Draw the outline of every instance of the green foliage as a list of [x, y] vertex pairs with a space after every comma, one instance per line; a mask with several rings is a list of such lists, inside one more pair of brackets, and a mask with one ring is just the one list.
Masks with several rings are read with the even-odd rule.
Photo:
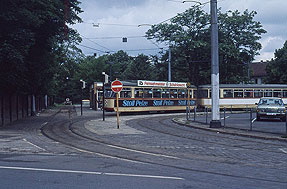
[[286, 40], [282, 48], [275, 51], [275, 59], [273, 59], [267, 64], [266, 69], [267, 74], [266, 83], [274, 83], [287, 84], [287, 71], [286, 73], [287, 67], [287, 42]]
[[[193, 7], [170, 20], [170, 23], [162, 23], [157, 25], [153, 25], [151, 29], [147, 31], [146, 35], [150, 39], [155, 39], [159, 42], [169, 45], [172, 49], [172, 80], [181, 81], [191, 81], [194, 85], [206, 84], [210, 83], [210, 61], [211, 57], [210, 46], [210, 15], [202, 10], [200, 7]], [[253, 21], [256, 12], [248, 12], [246, 9], [242, 14], [238, 11], [223, 13], [219, 11], [218, 15], [219, 35], [220, 81], [222, 83], [238, 83], [247, 79], [247, 68], [245, 63], [253, 60], [255, 55], [257, 54], [261, 47], [260, 43], [258, 43], [261, 34], [266, 32], [259, 22]], [[166, 67], [168, 57], [166, 52], [161, 59], [161, 63], [162, 67]], [[155, 66], [160, 67], [160, 63]]]
[[140, 54], [130, 63], [124, 73], [126, 79], [127, 78], [129, 80], [153, 80], [153, 67], [150, 62], [148, 56], [141, 54]]
[[82, 79], [89, 83], [89, 85], [96, 81], [101, 82], [103, 79], [102, 72], [104, 72], [110, 76], [112, 76], [112, 80], [118, 79], [121, 80], [131, 80], [144, 79], [149, 80], [153, 79], [153, 67], [149, 59], [149, 57], [141, 54], [136, 57], [129, 56], [126, 52], [122, 51], [115, 52], [117, 53], [101, 56], [97, 58], [89, 56], [82, 60], [82, 61], [79, 65], [79, 69], [76, 76], [78, 79]]
[[58, 70], [54, 68], [58, 66], [57, 58], [58, 48], [61, 44], [74, 42], [76, 38], [69, 38], [69, 36], [75, 35], [76, 32], [66, 26], [67, 23], [72, 24], [82, 20], [76, 15], [81, 12], [78, 0], [66, 0], [62, 1], [44, 0], [2, 0], [0, 8], [0, 23], [1, 27], [0, 34], [0, 86], [2, 91], [9, 92], [44, 94], [50, 93], [54, 82], [53, 79]]

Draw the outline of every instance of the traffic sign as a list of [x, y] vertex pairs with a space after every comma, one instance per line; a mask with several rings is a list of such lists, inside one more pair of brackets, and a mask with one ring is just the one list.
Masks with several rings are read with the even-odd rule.
[[123, 87], [123, 83], [122, 85], [121, 81], [117, 80], [113, 81], [111, 84], [111, 88], [113, 92], [117, 93], [121, 91]]

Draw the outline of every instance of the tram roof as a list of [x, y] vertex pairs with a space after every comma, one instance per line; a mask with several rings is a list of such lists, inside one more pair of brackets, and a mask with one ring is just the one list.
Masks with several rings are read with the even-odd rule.
[[[220, 84], [219, 87], [222, 88], [287, 88], [287, 84]], [[209, 85], [200, 85], [199, 88], [209, 88], [211, 87], [210, 83]]]

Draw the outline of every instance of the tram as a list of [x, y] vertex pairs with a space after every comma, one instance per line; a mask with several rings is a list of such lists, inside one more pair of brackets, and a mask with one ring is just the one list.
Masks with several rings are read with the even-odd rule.
[[[137, 80], [139, 81], [129, 82], [123, 81], [123, 88], [119, 95], [119, 112], [147, 112], [170, 111], [179, 111], [186, 110], [186, 106], [194, 107], [196, 104], [193, 91], [195, 87], [187, 88], [187, 83], [181, 82], [150, 81], [142, 80]], [[105, 105], [104, 107], [106, 111], [116, 111], [116, 100], [115, 95], [109, 88], [105, 92]]]
[[[256, 107], [255, 103], [258, 103], [261, 97], [278, 97], [282, 98], [285, 104], [287, 104], [287, 85], [281, 84], [220, 84], [220, 97], [219, 102], [220, 108], [235, 108], [239, 109], [246, 108], [252, 108]], [[204, 107], [211, 107], [211, 85], [201, 85], [198, 89], [198, 97], [197, 101], [199, 106]]]
[[[136, 81], [122, 81], [123, 85], [123, 89], [119, 94], [119, 112], [143, 112], [166, 111], [184, 111], [188, 105], [188, 101], [191, 109], [195, 107], [200, 108], [211, 108], [211, 85], [201, 85], [197, 87], [193, 85], [187, 87], [187, 83], [183, 82], [150, 81], [144, 80], [138, 80]], [[258, 103], [261, 97], [281, 97], [286, 105], [287, 103], [287, 85], [281, 84], [220, 84], [220, 97], [219, 102], [220, 108], [235, 109], [239, 109], [252, 108], [256, 107], [255, 103]], [[112, 92], [110, 87], [105, 87], [105, 111], [116, 111], [116, 95]], [[95, 94], [97, 93], [102, 94], [101, 88], [95, 88]], [[102, 95], [98, 101], [101, 105]]]

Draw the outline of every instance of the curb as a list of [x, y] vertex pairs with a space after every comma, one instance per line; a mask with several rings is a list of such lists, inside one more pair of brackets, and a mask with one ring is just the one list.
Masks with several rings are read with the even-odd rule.
[[[173, 122], [184, 126], [202, 130], [219, 133], [224, 134], [239, 136], [252, 138], [268, 140], [275, 140], [283, 142], [287, 142], [287, 138], [272, 136], [263, 136], [257, 135], [253, 132], [254, 133], [245, 133], [248, 131], [243, 130], [228, 128], [208, 128], [200, 126], [197, 125], [207, 125], [199, 122], [194, 122], [185, 120], [181, 120], [178, 118], [173, 118], [172, 120]], [[239, 131], [241, 132], [238, 132]]]

